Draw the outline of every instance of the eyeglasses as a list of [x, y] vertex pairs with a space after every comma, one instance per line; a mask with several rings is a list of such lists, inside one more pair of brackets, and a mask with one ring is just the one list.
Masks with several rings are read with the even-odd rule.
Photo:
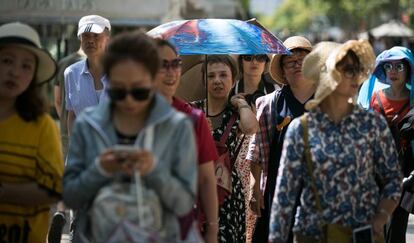
[[346, 78], [351, 79], [355, 78], [360, 76], [363, 71], [363, 69], [358, 68], [351, 66], [346, 66], [342, 69], [342, 73]]
[[305, 57], [295, 60], [283, 63], [281, 64], [285, 67], [289, 69], [290, 69], [298, 65], [301, 66], [302, 66], [302, 65], [304, 58]]
[[254, 58], [257, 62], [264, 62], [268, 60], [268, 59], [267, 55], [243, 55], [242, 58], [245, 61], [249, 62], [253, 61]]
[[132, 96], [134, 100], [139, 101], [143, 101], [148, 99], [151, 92], [151, 89], [147, 88], [133, 88], [129, 90], [122, 88], [111, 88], [109, 89], [108, 90], [108, 94], [111, 99], [115, 101], [120, 101], [125, 99], [128, 94]]
[[176, 70], [182, 66], [182, 60], [179, 58], [177, 58], [170, 61], [164, 59], [162, 62], [161, 70], [166, 71], [169, 69], [174, 70]]
[[385, 63], [383, 66], [385, 71], [388, 72], [392, 72], [390, 71], [394, 70], [398, 72], [403, 72], [405, 70], [405, 66], [404, 63], [400, 62], [401, 63], [394, 63], [396, 64], [389, 63]]

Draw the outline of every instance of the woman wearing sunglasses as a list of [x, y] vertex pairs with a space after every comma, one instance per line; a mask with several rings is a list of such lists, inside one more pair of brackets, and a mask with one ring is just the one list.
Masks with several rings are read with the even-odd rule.
[[[374, 92], [371, 98], [370, 106], [375, 112], [379, 113], [385, 117], [393, 135], [399, 153], [399, 157], [402, 171], [405, 177], [408, 177], [410, 173], [414, 170], [414, 162], [413, 153], [410, 141], [402, 137], [399, 130], [401, 120], [410, 111], [410, 95], [411, 81], [414, 80], [414, 60], [413, 55], [409, 49], [404, 47], [394, 47], [383, 52], [377, 57], [375, 69], [373, 74], [379, 82], [389, 85], [388, 88]], [[392, 216], [391, 223], [388, 225], [386, 235], [388, 242], [405, 242], [405, 238], [409, 214], [406, 210], [399, 206], [397, 207]], [[404, 194], [402, 198], [409, 195]]]
[[[155, 92], [153, 86], [160, 63], [156, 45], [152, 39], [143, 33], [124, 33], [112, 39], [103, 60], [103, 67], [109, 78], [108, 100], [106, 99], [97, 106], [87, 110], [79, 116], [75, 123], [70, 143], [66, 169], [64, 177], [64, 203], [74, 209], [78, 210], [78, 216], [74, 242], [82, 242], [80, 237], [85, 236], [91, 238], [90, 225], [90, 207], [100, 189], [109, 185], [120, 177], [127, 177], [139, 170], [144, 184], [155, 192], [162, 206], [162, 226], [159, 235], [172, 242], [179, 240], [179, 228], [177, 218], [189, 212], [195, 201], [197, 175], [195, 145], [191, 121], [182, 114], [175, 111], [162, 96]], [[129, 146], [128, 153], [120, 153], [114, 145], [120, 145]], [[150, 145], [151, 149], [144, 146], [149, 136], [153, 137], [153, 141]]]
[[[287, 130], [283, 146], [276, 187], [271, 213], [270, 242], [287, 242], [294, 206], [299, 198], [300, 203], [295, 215], [293, 230], [295, 242], [319, 242], [324, 237], [328, 242], [352, 242], [353, 230], [362, 227], [371, 227], [377, 242], [383, 242], [383, 228], [397, 204], [400, 197], [401, 183], [402, 176], [400, 172], [395, 149], [391, 134], [384, 119], [379, 115], [365, 110], [353, 103], [353, 98], [358, 91], [360, 85], [367, 77], [374, 63], [374, 54], [372, 48], [367, 41], [350, 40], [342, 44], [331, 42], [320, 42], [304, 59], [302, 69], [304, 77], [317, 85], [314, 98], [308, 101], [305, 106], [309, 112], [293, 120]], [[330, 240], [326, 239], [327, 235], [326, 225], [334, 227], [344, 233]], [[359, 242], [356, 236], [353, 242]], [[369, 242], [365, 239], [360, 242]]]
[[[260, 97], [273, 92], [277, 86], [268, 73], [264, 74], [267, 69], [270, 60], [268, 56], [264, 54], [259, 55], [239, 55], [238, 60], [238, 64], [240, 76], [240, 80], [236, 81], [230, 93], [229, 97], [232, 97], [237, 94], [242, 95], [245, 97], [253, 112], [255, 112], [256, 99]], [[250, 136], [246, 136], [243, 141], [239, 154], [236, 160], [235, 165], [241, 178], [245, 194], [246, 209], [246, 238], [248, 242], [250, 242], [255, 222], [255, 214], [249, 209], [250, 187], [250, 164], [245, 160], [251, 135]]]

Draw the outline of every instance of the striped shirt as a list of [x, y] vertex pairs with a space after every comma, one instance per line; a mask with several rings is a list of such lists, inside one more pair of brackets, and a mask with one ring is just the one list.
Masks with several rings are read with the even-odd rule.
[[[95, 89], [94, 81], [93, 77], [89, 71], [86, 59], [81, 61], [77, 62], [66, 68], [64, 73], [65, 89], [66, 93], [65, 97], [66, 105], [66, 110], [74, 112], [77, 117], [85, 108], [96, 105], [106, 96], [106, 92], [100, 92]], [[105, 74], [101, 79], [103, 86], [105, 91], [108, 85], [108, 80]]]

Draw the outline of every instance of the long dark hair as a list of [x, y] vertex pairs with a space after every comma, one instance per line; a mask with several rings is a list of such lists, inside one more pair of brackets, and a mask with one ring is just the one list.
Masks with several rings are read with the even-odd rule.
[[[42, 86], [37, 83], [35, 78], [36, 76], [36, 71], [33, 76], [33, 79], [26, 90], [16, 98], [15, 107], [18, 114], [22, 119], [28, 122], [37, 120], [37, 118], [47, 112], [47, 103], [42, 92], [41, 88]], [[36, 62], [36, 66], [35, 70], [37, 70], [37, 60]]]

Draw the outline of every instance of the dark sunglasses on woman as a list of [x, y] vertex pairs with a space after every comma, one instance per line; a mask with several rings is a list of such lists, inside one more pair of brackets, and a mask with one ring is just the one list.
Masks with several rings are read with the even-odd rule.
[[167, 71], [169, 69], [173, 70], [177, 70], [178, 68], [182, 66], [182, 60], [179, 58], [177, 58], [170, 61], [163, 59], [165, 60], [162, 60], [161, 70], [163, 70]]
[[249, 62], [253, 61], [254, 58], [257, 62], [264, 62], [268, 60], [268, 59], [267, 55], [243, 55], [242, 58], [245, 61]]
[[134, 100], [139, 101], [143, 101], [148, 99], [150, 95], [151, 91], [151, 89], [147, 88], [134, 88], [127, 90], [129, 89], [119, 88], [112, 88], [108, 89], [108, 94], [112, 101], [120, 101], [125, 99], [128, 94], [132, 96]]

